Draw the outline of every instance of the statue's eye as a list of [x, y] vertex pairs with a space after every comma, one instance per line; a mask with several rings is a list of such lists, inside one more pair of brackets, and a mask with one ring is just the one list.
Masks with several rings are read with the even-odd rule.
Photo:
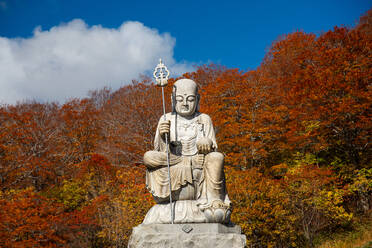
[[181, 102], [183, 101], [183, 97], [181, 96], [176, 96], [176, 101]]
[[191, 102], [195, 101], [195, 96], [188, 96], [187, 99], [187, 101]]

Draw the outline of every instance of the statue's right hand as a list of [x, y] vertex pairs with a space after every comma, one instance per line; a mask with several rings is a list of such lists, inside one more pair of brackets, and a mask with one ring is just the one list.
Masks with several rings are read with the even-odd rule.
[[161, 137], [165, 138], [165, 134], [167, 134], [169, 138], [170, 126], [170, 120], [164, 120], [166, 121], [162, 120], [164, 121], [160, 121], [159, 126], [159, 133], [161, 136]]

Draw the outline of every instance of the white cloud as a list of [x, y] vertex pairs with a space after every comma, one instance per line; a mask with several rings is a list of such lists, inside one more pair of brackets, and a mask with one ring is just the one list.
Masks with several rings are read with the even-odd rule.
[[14, 103], [21, 100], [34, 99], [41, 101], [64, 101], [73, 97], [83, 97], [87, 95], [88, 91], [108, 86], [116, 89], [142, 74], [147, 73], [153, 69], [161, 56], [173, 74], [179, 74], [191, 70], [191, 66], [187, 63], [177, 63], [173, 57], [173, 51], [176, 40], [167, 33], [159, 34], [157, 30], [149, 28], [138, 22], [126, 22], [116, 29], [110, 29], [99, 26], [88, 27], [83, 20], [76, 19], [71, 22], [54, 27], [47, 31], [43, 31], [40, 27], [36, 28], [31, 38], [11, 39], [4, 37], [0, 37], [0, 103]]

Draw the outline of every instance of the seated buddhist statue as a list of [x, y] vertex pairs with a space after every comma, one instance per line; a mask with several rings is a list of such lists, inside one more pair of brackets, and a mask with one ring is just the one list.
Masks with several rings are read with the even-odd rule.
[[[169, 194], [172, 194], [175, 223], [201, 223], [205, 222], [222, 223], [228, 223], [231, 213], [230, 202], [226, 190], [224, 173], [223, 169], [224, 163], [224, 157], [222, 153], [217, 152], [217, 145], [213, 125], [209, 116], [198, 111], [200, 98], [197, 85], [194, 81], [187, 79], [180, 79], [174, 85], [172, 95], [172, 112], [161, 117], [157, 127], [154, 143], [154, 150], [146, 152], [144, 156], [144, 162], [147, 168], [146, 175], [146, 181], [147, 187], [152, 194], [157, 204], [150, 209], [145, 218], [143, 224], [158, 223], [171, 223], [170, 205]], [[170, 170], [171, 188], [170, 192], [167, 162], [167, 151], [168, 151]]]

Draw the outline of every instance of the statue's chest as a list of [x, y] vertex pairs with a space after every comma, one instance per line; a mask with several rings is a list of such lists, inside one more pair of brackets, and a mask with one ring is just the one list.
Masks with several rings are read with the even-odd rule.
[[197, 121], [196, 117], [195, 119], [189, 120], [182, 120], [180, 119], [172, 123], [176, 124], [175, 125], [173, 130], [175, 130], [174, 134], [175, 134], [174, 140], [178, 142], [180, 142], [181, 145], [182, 155], [187, 156], [191, 156], [197, 154], [197, 148], [196, 143], [198, 139], [199, 137], [200, 139], [200, 130], [201, 124]]
[[182, 138], [183, 140], [196, 139], [197, 135], [198, 126], [197, 122], [192, 120], [190, 121], [182, 120], [184, 121], [178, 121], [177, 129], [178, 137], [181, 141]]

